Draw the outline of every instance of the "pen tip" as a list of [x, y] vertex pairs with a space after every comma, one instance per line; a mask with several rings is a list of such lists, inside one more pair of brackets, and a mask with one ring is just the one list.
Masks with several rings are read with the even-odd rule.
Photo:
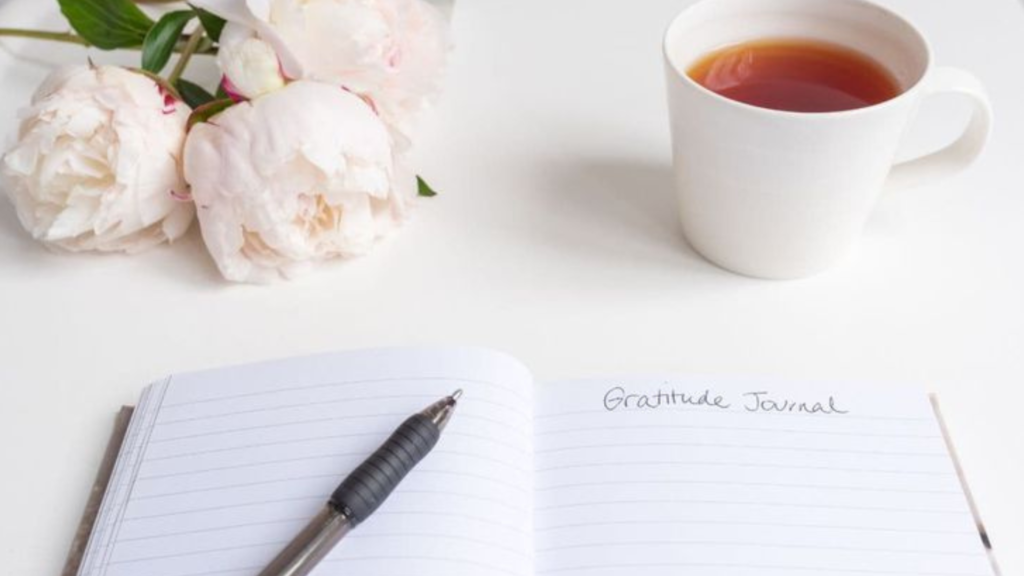
[[456, 401], [460, 399], [463, 394], [463, 393], [462, 389], [458, 389], [450, 395], [451, 400]]

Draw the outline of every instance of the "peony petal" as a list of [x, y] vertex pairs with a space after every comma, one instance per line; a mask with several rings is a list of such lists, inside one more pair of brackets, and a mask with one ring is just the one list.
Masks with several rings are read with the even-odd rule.
[[278, 58], [273, 48], [265, 42], [257, 38], [251, 30], [234, 24], [228, 24], [225, 28], [225, 33], [229, 38], [221, 43], [218, 53], [218, 61], [232, 91], [250, 99], [281, 88], [285, 83]]
[[170, 231], [182, 229], [182, 220], [191, 218], [192, 207], [168, 198], [166, 190], [186, 188], [178, 166], [188, 112], [184, 105], [165, 115], [159, 87], [149, 78], [122, 68], [106, 66], [82, 66], [55, 71], [36, 92], [33, 106], [22, 114], [18, 141], [5, 155], [0, 167], [8, 197], [14, 202], [21, 222], [34, 236], [53, 246], [71, 250], [138, 251], [169, 239], [161, 222], [171, 218]]
[[90, 194], [72, 194], [58, 216], [48, 229], [44, 238], [48, 241], [55, 241], [73, 238], [86, 233], [93, 231], [94, 217], [101, 201], [97, 196]]
[[[400, 149], [408, 148], [415, 117], [428, 107], [432, 98], [438, 91], [450, 44], [445, 16], [428, 2], [421, 0], [202, 0], [199, 5], [218, 13], [229, 21], [229, 27], [244, 27], [276, 52], [283, 76], [289, 79], [309, 79], [341, 86], [369, 100], [388, 126], [392, 137]], [[232, 54], [228, 50], [218, 57], [223, 70], [247, 69], [245, 54]], [[254, 95], [268, 91], [258, 89], [249, 91]]]
[[197, 214], [205, 244], [224, 277], [238, 281], [259, 282], [291, 277], [326, 259], [364, 254], [392, 224], [378, 222], [379, 217], [391, 220], [396, 211], [385, 207], [396, 198], [392, 192], [392, 156], [386, 127], [361, 99], [336, 87], [298, 80], [284, 88], [225, 110], [211, 123], [196, 125], [187, 137], [184, 155], [185, 175], [198, 208]]

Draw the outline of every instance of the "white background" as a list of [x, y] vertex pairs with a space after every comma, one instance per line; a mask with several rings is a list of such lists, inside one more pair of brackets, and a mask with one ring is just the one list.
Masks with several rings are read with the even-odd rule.
[[[922, 382], [940, 394], [955, 442], [1006, 574], [1024, 574], [1024, 289], [1024, 15], [1015, 0], [886, 0], [918, 24], [932, 41], [938, 62], [970, 68], [989, 86], [997, 117], [991, 145], [976, 167], [942, 185], [885, 196], [869, 224], [860, 254], [824, 276], [797, 282], [756, 281], [724, 273], [696, 256], [679, 236], [670, 184], [668, 136], [659, 45], [661, 30], [686, 1], [463, 0], [453, 19], [456, 46], [444, 96], [418, 144], [417, 167], [443, 193], [423, 204], [412, 224], [366, 259], [329, 265], [298, 281], [269, 287], [235, 286], [222, 282], [195, 232], [178, 244], [135, 257], [50, 254], [26, 237], [9, 206], [0, 208], [0, 574], [56, 575], [84, 504], [117, 407], [134, 401], [141, 385], [168, 372], [334, 349], [420, 343], [469, 343], [504, 349], [523, 359], [540, 378], [652, 372], [769, 374], [788, 377]], [[11, 133], [14, 114], [53, 62], [83, 62], [83, 51], [39, 43], [9, 42], [26, 60], [15, 63], [9, 51], [0, 52], [0, 133]], [[941, 98], [931, 103], [916, 124], [908, 150], [922, 150], [952, 138], [963, 122], [964, 104]], [[53, 3], [19, 0], [0, 10], [0, 25], [59, 24]]]

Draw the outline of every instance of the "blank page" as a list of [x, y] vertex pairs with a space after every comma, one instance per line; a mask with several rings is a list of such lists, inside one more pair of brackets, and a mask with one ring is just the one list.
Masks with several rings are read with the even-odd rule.
[[460, 387], [466, 394], [436, 448], [405, 480], [386, 503], [333, 551], [316, 573], [369, 576], [528, 576], [532, 574], [532, 440], [531, 436], [532, 384], [527, 370], [509, 357], [485, 351], [456, 349], [370, 351], [283, 361], [176, 376], [149, 388], [138, 409], [80, 573], [86, 576], [144, 576], [255, 575], [307, 523], [342, 479], [386, 439], [405, 418]]
[[538, 575], [595, 576], [642, 574], [646, 576], [773, 576], [811, 574], [818, 576], [891, 575], [991, 576], [992, 570], [926, 393], [919, 390], [714, 379], [670, 379], [655, 378], [562, 383], [538, 387], [535, 418], [536, 564]]

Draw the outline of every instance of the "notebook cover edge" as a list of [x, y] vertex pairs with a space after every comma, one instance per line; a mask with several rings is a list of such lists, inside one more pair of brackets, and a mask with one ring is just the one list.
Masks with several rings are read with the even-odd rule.
[[929, 393], [929, 399], [937, 420], [947, 450], [950, 455], [962, 489], [973, 517], [984, 547], [995, 575], [1000, 576], [1001, 572], [987, 531], [969, 486], [962, 466], [941, 410], [939, 399], [936, 393]]
[[112, 476], [116, 461], [126, 436], [134, 409], [134, 406], [122, 406], [115, 416], [113, 429], [104, 452], [101, 462], [78, 526], [76, 530], [62, 571], [60, 576], [77, 576], [78, 572], [104, 496]]

